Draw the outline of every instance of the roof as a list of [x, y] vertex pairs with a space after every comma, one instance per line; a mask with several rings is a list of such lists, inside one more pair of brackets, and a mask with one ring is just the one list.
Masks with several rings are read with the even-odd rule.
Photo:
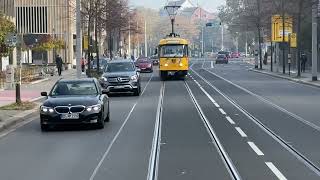
[[81, 79], [62, 79], [58, 81], [60, 82], [89, 82], [94, 81], [94, 78], [83, 78]]
[[108, 62], [109, 64], [116, 63], [123, 63], [128, 62], [132, 63], [134, 61], [127, 59], [122, 59], [118, 60], [112, 60]]
[[159, 44], [161, 45], [174, 44], [182, 44], [187, 45], [188, 43], [189, 42], [185, 39], [179, 38], [164, 38], [166, 39], [161, 39]]
[[183, 2], [184, 4], [186, 0], [180, 0], [178, 1], [172, 1], [168, 2], [168, 4], [166, 5], [171, 6], [179, 6], [183, 5]]
[[190, 17], [193, 15], [198, 8], [199, 7], [189, 7], [191, 8], [186, 8], [182, 10], [179, 14], [180, 15]]

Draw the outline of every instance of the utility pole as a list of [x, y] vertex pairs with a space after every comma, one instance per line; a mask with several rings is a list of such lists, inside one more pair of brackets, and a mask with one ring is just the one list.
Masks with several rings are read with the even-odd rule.
[[201, 41], [202, 48], [201, 52], [202, 54], [202, 58], [204, 55], [204, 27], [202, 24], [202, 43]]
[[129, 42], [128, 42], [129, 44], [128, 47], [129, 45], [128, 50], [128, 57], [131, 57], [131, 27], [130, 16], [129, 18], [129, 38], [128, 36], [129, 40]]
[[149, 56], [148, 55], [148, 51], [147, 53], [148, 49], [147, 38], [147, 23], [145, 18], [145, 57]]
[[76, 64], [77, 74], [77, 78], [81, 78], [81, 62], [80, 62], [82, 57], [81, 46], [82, 42], [81, 41], [82, 37], [81, 30], [81, 0], [76, 0], [76, 38], [77, 36], [76, 43]]
[[318, 67], [317, 69], [318, 51], [318, 41], [317, 43], [318, 37], [317, 31], [318, 29], [318, 21], [317, 17], [318, 15], [318, 8], [319, 4], [318, 0], [316, 0], [316, 2], [313, 7], [312, 12], [312, 81], [317, 81], [317, 77], [318, 71], [317, 73]]
[[282, 49], [283, 53], [282, 51], [283, 58], [282, 56], [283, 60], [282, 58], [283, 66], [283, 73], [284, 75], [286, 71], [285, 67], [286, 69], [285, 64], [286, 64], [285, 61], [286, 57], [285, 59], [285, 34], [286, 36], [285, 29], [285, 20], [286, 20], [284, 8], [285, 7], [285, 3], [284, 0], [282, 0], [282, 6], [281, 4], [282, 8], [281, 7], [282, 11], [282, 27], [283, 25], [282, 30]]
[[222, 23], [221, 25], [221, 49], [223, 52], [224, 48], [224, 28]]

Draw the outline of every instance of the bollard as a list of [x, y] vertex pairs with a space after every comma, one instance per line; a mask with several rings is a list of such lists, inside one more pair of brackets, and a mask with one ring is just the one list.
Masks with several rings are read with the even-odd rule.
[[21, 103], [21, 94], [20, 83], [16, 83], [16, 104], [20, 105]]

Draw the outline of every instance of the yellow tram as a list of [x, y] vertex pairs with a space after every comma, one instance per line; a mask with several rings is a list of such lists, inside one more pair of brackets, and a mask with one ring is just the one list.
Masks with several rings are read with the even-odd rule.
[[168, 36], [167, 38], [160, 40], [158, 52], [159, 58], [159, 64], [160, 76], [162, 80], [165, 80], [170, 75], [183, 78], [188, 74], [189, 66], [189, 56], [188, 41], [179, 37], [175, 36]]

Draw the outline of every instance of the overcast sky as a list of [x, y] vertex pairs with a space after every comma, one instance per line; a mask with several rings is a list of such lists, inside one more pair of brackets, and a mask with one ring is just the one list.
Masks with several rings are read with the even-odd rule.
[[[129, 0], [131, 4], [131, 5], [136, 6], [142, 6], [155, 9], [159, 9], [160, 8], [166, 4], [167, 0]], [[221, 5], [225, 4], [225, 0], [192, 0], [190, 1], [196, 5], [197, 5], [197, 3], [205, 9], [212, 12], [216, 12], [218, 7]]]

